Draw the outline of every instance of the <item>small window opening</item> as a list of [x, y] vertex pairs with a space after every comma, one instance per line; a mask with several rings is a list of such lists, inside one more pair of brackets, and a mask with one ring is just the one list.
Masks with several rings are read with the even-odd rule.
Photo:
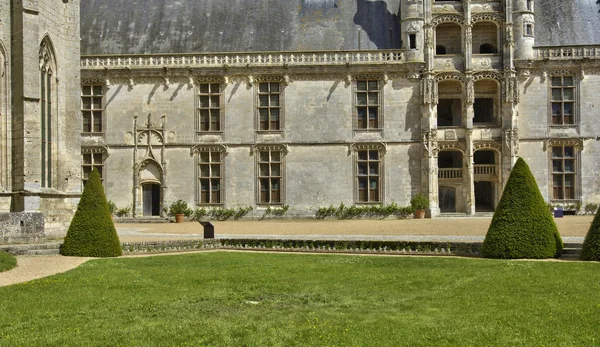
[[437, 45], [436, 48], [436, 55], [443, 55], [447, 54], [446, 51], [446, 47], [441, 45]]
[[437, 107], [437, 123], [438, 127], [461, 126], [462, 120], [462, 104], [460, 99], [439, 99]]
[[527, 5], [526, 3], [527, 9], [527, 10], [532, 11], [533, 11], [533, 0], [527, 0]]
[[493, 54], [497, 53], [496, 49], [493, 45], [488, 43], [483, 43], [485, 44], [480, 45], [479, 52], [481, 54]]
[[493, 114], [494, 116], [494, 100], [491, 98], [475, 98], [473, 107], [474, 111], [474, 116], [473, 123], [493, 123], [494, 119]]
[[524, 31], [526, 36], [533, 36], [533, 25], [531, 24], [525, 24], [525, 29]]
[[409, 34], [409, 48], [411, 49], [415, 49], [417, 48], [416, 35], [417, 34]]

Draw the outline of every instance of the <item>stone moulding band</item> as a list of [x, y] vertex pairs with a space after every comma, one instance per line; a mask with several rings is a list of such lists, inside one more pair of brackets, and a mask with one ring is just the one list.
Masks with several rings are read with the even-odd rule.
[[243, 53], [221, 54], [199, 54], [145, 55], [101, 56], [82, 56], [80, 66], [87, 69], [151, 67], [179, 67], [183, 68], [206, 67], [239, 67], [262, 66], [294, 66], [317, 65], [327, 65], [331, 66], [351, 64], [376, 64], [380, 63], [395, 64], [404, 64], [404, 55], [402, 50], [380, 50], [378, 51], [347, 51], [325, 52], [297, 52], [275, 53]]

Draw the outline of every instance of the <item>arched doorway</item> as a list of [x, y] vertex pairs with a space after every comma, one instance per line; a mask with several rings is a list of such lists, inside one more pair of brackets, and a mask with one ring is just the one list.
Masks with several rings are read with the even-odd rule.
[[142, 185], [142, 196], [143, 216], [160, 216], [161, 189], [161, 185], [157, 183], [147, 183]]
[[161, 214], [163, 196], [162, 192], [163, 184], [163, 172], [161, 166], [152, 159], [148, 159], [142, 162], [139, 173], [140, 191], [141, 194], [137, 197], [141, 203], [141, 209], [143, 217], [160, 216]]

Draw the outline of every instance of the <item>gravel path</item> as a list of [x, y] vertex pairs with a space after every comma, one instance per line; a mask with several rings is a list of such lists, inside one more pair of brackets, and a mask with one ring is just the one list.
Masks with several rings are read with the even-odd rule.
[[0, 286], [5, 286], [13, 284], [26, 282], [68, 271], [77, 267], [87, 261], [94, 258], [80, 257], [66, 257], [58, 255], [38, 256], [17, 256], [17, 267], [9, 271], [0, 273]]

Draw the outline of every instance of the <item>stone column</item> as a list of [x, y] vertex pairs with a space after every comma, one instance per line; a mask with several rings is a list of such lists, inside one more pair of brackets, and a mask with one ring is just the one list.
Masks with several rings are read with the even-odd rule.
[[474, 160], [473, 137], [473, 131], [469, 129], [466, 133], [465, 169], [465, 176], [464, 180], [466, 188], [466, 211], [467, 215], [474, 215], [476, 210], [475, 208], [474, 173]]
[[464, 103], [463, 122], [463, 126], [467, 129], [472, 129], [473, 127], [474, 110], [473, 106], [475, 97], [474, 83], [472, 73], [468, 71], [465, 75], [465, 82]]

